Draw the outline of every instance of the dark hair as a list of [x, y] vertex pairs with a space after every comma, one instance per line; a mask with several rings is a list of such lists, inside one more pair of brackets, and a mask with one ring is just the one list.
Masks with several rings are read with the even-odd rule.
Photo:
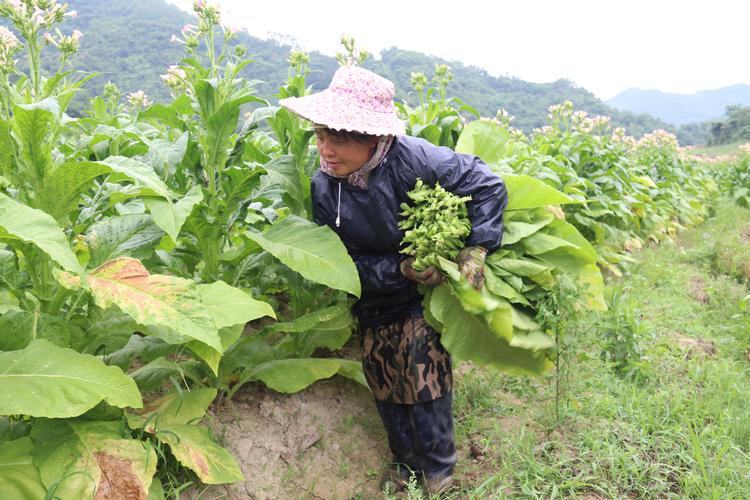
[[360, 143], [366, 143], [370, 141], [374, 138], [379, 136], [352, 131], [332, 129], [324, 126], [315, 126], [316, 130], [321, 130], [335, 137], [345, 139], [351, 139], [356, 141]]

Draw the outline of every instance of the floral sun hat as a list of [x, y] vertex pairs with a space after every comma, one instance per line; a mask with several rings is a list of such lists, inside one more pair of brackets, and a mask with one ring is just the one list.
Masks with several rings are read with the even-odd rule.
[[279, 100], [282, 106], [308, 120], [335, 130], [344, 130], [379, 136], [386, 135], [405, 135], [405, 124], [398, 118], [393, 101], [395, 90], [392, 82], [372, 72], [356, 66], [342, 66], [336, 72], [328, 88], [318, 93], [302, 97], [292, 97]]

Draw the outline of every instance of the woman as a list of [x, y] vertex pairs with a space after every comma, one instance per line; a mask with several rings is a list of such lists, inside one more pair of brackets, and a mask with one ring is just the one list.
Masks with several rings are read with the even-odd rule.
[[394, 466], [385, 474], [383, 487], [388, 483], [401, 490], [412, 472], [420, 478], [429, 492], [443, 491], [451, 485], [456, 456], [453, 435], [451, 358], [440, 343], [439, 334], [425, 323], [418, 285], [435, 286], [443, 280], [442, 276], [433, 266], [419, 272], [412, 267], [413, 260], [399, 253], [403, 233], [398, 227], [400, 204], [408, 201], [407, 195], [420, 177], [429, 186], [438, 182], [447, 190], [473, 199], [467, 204], [472, 231], [458, 259], [460, 272], [478, 289], [482, 286], [485, 254], [499, 247], [503, 230], [502, 214], [508, 200], [504, 184], [481, 160], [407, 136], [393, 104], [394, 86], [390, 81], [360, 67], [344, 66], [336, 72], [328, 89], [308, 97], [281, 99], [281, 106], [314, 123], [321, 167], [312, 180], [313, 215], [316, 222], [330, 226], [341, 238], [356, 265], [362, 285], [362, 296], [353, 309], [358, 318], [364, 372], [386, 429]]

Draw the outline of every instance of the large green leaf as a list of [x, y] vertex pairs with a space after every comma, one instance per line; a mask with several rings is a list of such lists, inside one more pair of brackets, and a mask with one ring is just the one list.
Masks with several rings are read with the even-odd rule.
[[337, 374], [341, 370], [348, 375], [352, 373], [351, 366], [345, 360], [330, 358], [291, 358], [272, 360], [249, 368], [244, 371], [238, 385], [254, 380], [260, 380], [272, 389], [282, 393], [294, 393], [302, 390], [319, 380], [329, 378]]
[[275, 314], [271, 306], [264, 302], [254, 299], [248, 294], [221, 281], [208, 284], [202, 284], [197, 286], [203, 305], [207, 308], [219, 330], [222, 346], [222, 350], [217, 350], [201, 342], [193, 341], [188, 344], [189, 348], [205, 361], [215, 374], [218, 374], [218, 367], [223, 351], [238, 339], [247, 323], [263, 316], [269, 316], [275, 318]]
[[135, 159], [122, 156], [111, 156], [96, 163], [108, 167], [114, 172], [120, 174], [126, 178], [134, 181], [139, 185], [150, 189], [156, 195], [169, 200], [173, 197], [168, 187], [154, 171], [152, 167], [145, 163]]
[[465, 126], [456, 144], [455, 152], [477, 155], [487, 164], [496, 164], [507, 157], [507, 145], [510, 135], [507, 129], [500, 124], [487, 120], [474, 120]]
[[522, 239], [535, 233], [550, 223], [555, 218], [551, 213], [548, 217], [534, 223], [528, 223], [517, 221], [509, 221], [505, 222], [504, 231], [502, 239], [502, 244], [506, 246], [516, 243]]
[[132, 429], [142, 429], [155, 435], [157, 439], [168, 444], [173, 454], [183, 465], [192, 469], [204, 483], [210, 484], [227, 483], [243, 480], [243, 476], [236, 462], [228, 452], [215, 443], [208, 428], [196, 424], [205, 414], [208, 407], [216, 396], [217, 390], [213, 388], [202, 388], [189, 391], [173, 392], [154, 400], [141, 410], [126, 413], [128, 424]]
[[204, 426], [171, 424], [159, 427], [156, 436], [159, 440], [169, 445], [172, 453], [182, 465], [188, 467], [193, 470], [203, 483], [210, 484], [220, 484], [241, 481], [245, 478], [238, 464], [229, 452], [217, 444], [212, 437], [209, 429]]
[[34, 338], [45, 339], [60, 347], [66, 347], [70, 345], [71, 337], [75, 338], [83, 335], [82, 330], [61, 317], [47, 314], [36, 311], [11, 311], [0, 316], [0, 351], [10, 351], [24, 349]]
[[[122, 257], [106, 263], [88, 274], [88, 282], [96, 304], [104, 309], [115, 306], [132, 317], [138, 324], [148, 327], [145, 332], [159, 336], [169, 343], [180, 343], [184, 337], [198, 340], [217, 350], [222, 350], [221, 341], [216, 327], [208, 310], [201, 302], [199, 293], [191, 280], [165, 275], [151, 275], [140, 261], [130, 258]], [[71, 287], [80, 286], [80, 281], [75, 277], [68, 275], [63, 278]]]
[[244, 324], [235, 324], [235, 325], [224, 327], [218, 330], [222, 345], [222, 350], [217, 350], [199, 341], [191, 341], [187, 343], [187, 347], [193, 351], [197, 356], [204, 360], [211, 369], [214, 374], [218, 375], [219, 366], [224, 352], [228, 348], [240, 338], [245, 326]]
[[[152, 392], [160, 388], [171, 377], [178, 377], [182, 374], [182, 370], [178, 362], [161, 357], [142, 366], [129, 374], [136, 383], [140, 391], [144, 393]], [[199, 362], [192, 360], [196, 363]]]
[[214, 388], [201, 388], [187, 391], [171, 392], [149, 403], [143, 409], [126, 412], [126, 418], [131, 429], [137, 430], [143, 428], [148, 432], [153, 433], [156, 429], [166, 425], [179, 425], [196, 423], [205, 415], [208, 408], [216, 396], [218, 390]]
[[209, 284], [201, 284], [197, 286], [202, 302], [211, 315], [217, 328], [221, 328], [246, 323], [264, 316], [276, 317], [272, 307], [265, 302], [257, 300], [247, 293], [222, 281], [217, 281]]
[[40, 201], [40, 207], [60, 222], [64, 222], [70, 211], [74, 209], [80, 195], [90, 184], [93, 179], [101, 175], [111, 172], [111, 168], [105, 165], [93, 162], [84, 162], [70, 161], [64, 163], [51, 172], [45, 182], [45, 191], [38, 194]]
[[262, 178], [261, 188], [255, 196], [262, 197], [266, 197], [278, 203], [282, 202], [288, 206], [295, 215], [302, 215], [305, 210], [305, 190], [301, 181], [295, 158], [290, 155], [283, 155], [272, 160], [263, 166], [267, 175]]
[[117, 367], [107, 366], [100, 360], [92, 356], [78, 353], [70, 349], [58, 347], [44, 340], [36, 339], [22, 350], [0, 353], [0, 415], [24, 414], [39, 417], [70, 417], [79, 415], [92, 408], [102, 400], [116, 407], [141, 407], [141, 398], [135, 383]]
[[467, 312], [459, 301], [453, 294], [448, 284], [443, 284], [429, 291], [425, 298], [427, 313], [425, 317], [441, 334], [441, 342], [454, 358], [470, 360], [482, 365], [489, 365], [516, 374], [540, 375], [553, 366], [547, 358], [546, 349], [549, 345], [540, 342], [536, 351], [528, 348], [515, 347], [505, 340], [500, 338], [490, 330], [485, 322], [479, 316]]
[[273, 331], [279, 331], [292, 333], [276, 344], [278, 348], [285, 350], [290, 356], [299, 357], [309, 357], [319, 346], [332, 350], [340, 349], [350, 337], [353, 329], [353, 320], [349, 303], [343, 303], [307, 314], [287, 323], [276, 323], [269, 328]]
[[13, 160], [15, 153], [15, 143], [11, 135], [10, 127], [7, 121], [0, 119], [0, 176], [5, 176], [9, 178], [13, 177], [14, 162]]
[[139, 119], [156, 119], [162, 124], [168, 125], [175, 128], [181, 128], [183, 125], [183, 120], [180, 115], [193, 115], [192, 101], [187, 95], [181, 94], [167, 105], [158, 103], [153, 104], [139, 114]]
[[[568, 245], [561, 245], [548, 251], [535, 255], [535, 257], [546, 262], [553, 264], [565, 272], [574, 275], [578, 274], [580, 269], [584, 266], [597, 263], [598, 255], [593, 247], [578, 231], [575, 227], [563, 221], [556, 219], [546, 229], [549, 233], [550, 237], [555, 238], [554, 242], [566, 241]], [[521, 240], [524, 244], [528, 240]], [[532, 236], [536, 236], [540, 233], [538, 233]]]
[[529, 254], [534, 255], [550, 252], [559, 248], [570, 247], [574, 249], [579, 249], [579, 247], [564, 239], [553, 236], [542, 231], [539, 231], [525, 238], [520, 243]]
[[28, 280], [28, 274], [19, 270], [17, 255], [9, 250], [0, 249], [0, 289], [4, 288], [12, 290], [20, 290]]
[[86, 329], [85, 333], [79, 336], [71, 334], [71, 347], [80, 352], [101, 355], [108, 355], [122, 348], [127, 344], [134, 332], [138, 331], [138, 326], [130, 316], [114, 308], [103, 310], [92, 305], [88, 309], [89, 325]]
[[152, 140], [144, 139], [144, 143], [149, 147], [149, 153], [152, 163], [157, 162], [162, 170], [168, 173], [174, 170], [184, 157], [187, 149], [189, 136], [188, 132], [184, 132], [175, 142], [161, 138], [157, 138]]
[[13, 131], [19, 143], [19, 160], [26, 165], [25, 174], [34, 176], [37, 182], [41, 182], [50, 171], [52, 163], [51, 144], [48, 137], [56, 122], [56, 118], [59, 114], [59, 107], [54, 99], [46, 99], [35, 104], [14, 106], [12, 124]]
[[203, 200], [203, 192], [201, 186], [195, 186], [176, 202], [172, 203], [169, 199], [154, 197], [146, 197], [145, 204], [152, 216], [155, 224], [165, 231], [176, 242], [179, 234], [179, 233], [185, 221], [196, 205]]
[[324, 284], [332, 288], [346, 291], [358, 297], [361, 292], [357, 270], [345, 247], [336, 234], [326, 226], [321, 226], [296, 216], [290, 216], [276, 223], [266, 233], [247, 232], [246, 235], [293, 270], [299, 273], [308, 280]]
[[85, 240], [89, 247], [92, 265], [97, 266], [109, 260], [125, 255], [135, 258], [142, 258], [148, 256], [153, 249], [159, 242], [164, 233], [153, 221], [151, 216], [147, 214], [128, 214], [121, 216], [107, 217], [89, 227], [86, 233]]
[[45, 497], [46, 489], [43, 485], [39, 472], [33, 464], [32, 459], [32, 440], [29, 436], [0, 444], [0, 498], [7, 499], [37, 499]]
[[0, 193], [0, 239], [17, 239], [34, 245], [40, 249], [64, 269], [80, 275], [85, 274], [83, 269], [69, 245], [62, 229], [52, 217], [43, 211], [31, 208], [15, 201], [4, 194]]
[[508, 194], [508, 204], [505, 210], [514, 210], [527, 209], [549, 205], [562, 204], [579, 203], [577, 201], [539, 180], [527, 175], [520, 175], [504, 174], [503, 179], [505, 183]]
[[34, 443], [32, 453], [44, 484], [49, 488], [59, 481], [55, 494], [57, 498], [66, 499], [101, 498], [146, 498], [157, 466], [157, 458], [154, 449], [146, 446], [139, 440], [121, 438], [119, 422], [56, 420], [39, 420], [33, 427], [31, 436]]

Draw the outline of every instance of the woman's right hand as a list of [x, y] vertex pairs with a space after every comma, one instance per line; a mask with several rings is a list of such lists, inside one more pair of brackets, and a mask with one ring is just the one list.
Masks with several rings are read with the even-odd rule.
[[412, 266], [415, 260], [412, 256], [403, 260], [400, 264], [400, 269], [402, 273], [406, 278], [419, 284], [430, 286], [435, 286], [443, 282], [445, 278], [438, 269], [433, 266], [428, 267], [422, 271], [415, 270]]

